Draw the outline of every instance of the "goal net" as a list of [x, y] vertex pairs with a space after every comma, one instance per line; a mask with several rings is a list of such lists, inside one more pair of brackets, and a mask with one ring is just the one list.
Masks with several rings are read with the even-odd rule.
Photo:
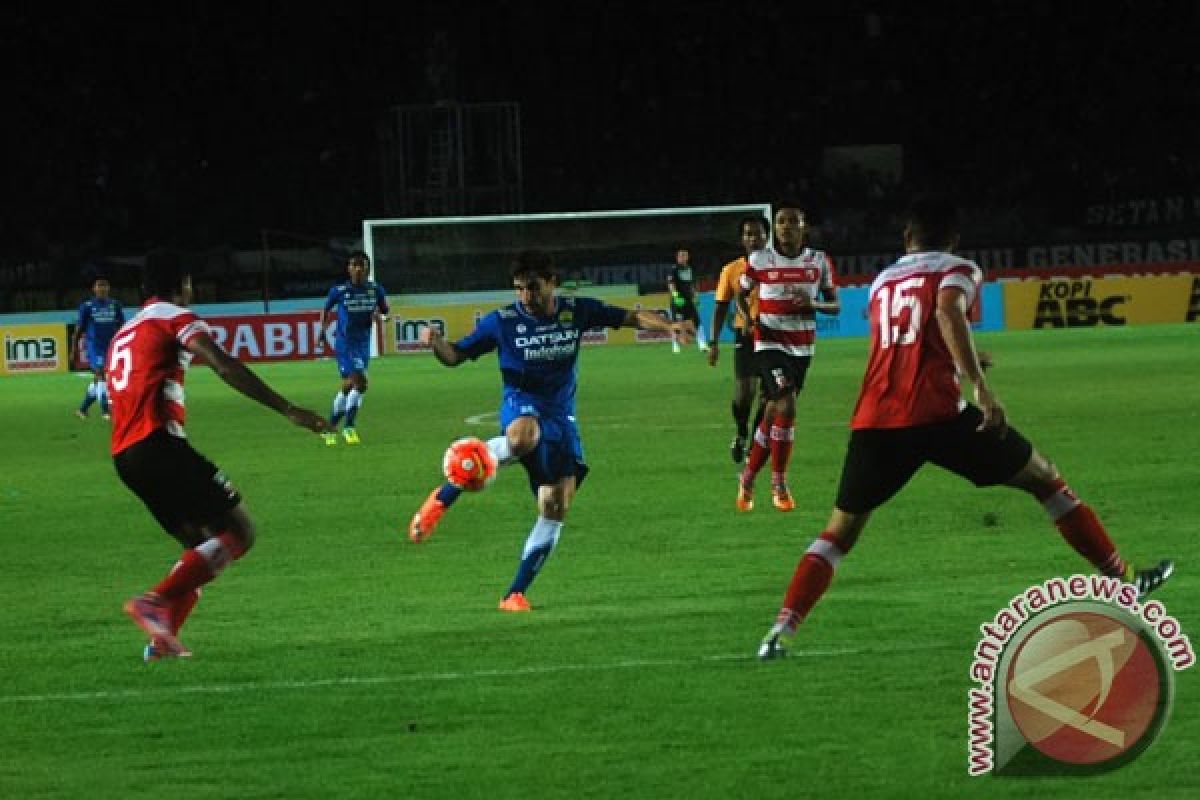
[[395, 330], [384, 336], [385, 352], [417, 350], [416, 338], [421, 326], [436, 323], [452, 338], [468, 332], [478, 314], [513, 301], [509, 271], [512, 255], [524, 249], [542, 249], [553, 255], [564, 288], [619, 301], [631, 297], [642, 297], [645, 308], [666, 307], [661, 298], [678, 249], [688, 248], [698, 290], [711, 288], [724, 264], [742, 254], [739, 223], [746, 216], [770, 217], [770, 204], [756, 204], [536, 214], [364, 220], [363, 227], [364, 248], [371, 257], [374, 276], [395, 300]]

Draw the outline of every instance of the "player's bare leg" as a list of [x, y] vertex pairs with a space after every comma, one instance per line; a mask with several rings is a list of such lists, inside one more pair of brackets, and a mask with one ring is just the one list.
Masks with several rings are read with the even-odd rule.
[[[736, 431], [735, 437], [730, 447], [730, 455], [735, 464], [742, 464], [745, 458], [747, 444], [750, 434], [750, 414], [755, 398], [755, 378], [739, 378], [735, 377], [734, 386], [734, 394], [731, 406], [731, 413], [734, 419]], [[763, 408], [760, 404], [759, 412], [754, 422], [755, 429], [760, 424]]]

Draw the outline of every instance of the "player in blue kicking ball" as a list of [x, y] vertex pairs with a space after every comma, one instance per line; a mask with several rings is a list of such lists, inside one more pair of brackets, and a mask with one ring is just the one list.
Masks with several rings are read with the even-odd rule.
[[[514, 577], [498, 608], [514, 612], [532, 610], [525, 593], [558, 542], [568, 508], [588, 471], [575, 418], [578, 353], [585, 330], [629, 326], [672, 333], [686, 340], [694, 333], [690, 321], [670, 322], [654, 311], [630, 311], [588, 297], [557, 297], [558, 274], [551, 256], [543, 251], [524, 251], [516, 257], [510, 274], [518, 301], [485, 315], [469, 335], [453, 343], [429, 327], [421, 335], [441, 364], [452, 368], [496, 350], [504, 389], [500, 415], [502, 434], [486, 442], [500, 467], [519, 462], [525, 468], [539, 513], [527, 538]], [[460, 497], [464, 489], [448, 481], [431, 493], [409, 524], [409, 538], [415, 543], [428, 539], [446, 510]]]
[[327, 445], [337, 445], [337, 425], [343, 424], [342, 435], [347, 444], [356, 445], [361, 442], [356, 429], [356, 419], [368, 386], [367, 369], [370, 357], [370, 342], [374, 321], [386, 321], [389, 309], [384, 288], [367, 277], [370, 269], [370, 260], [365, 252], [357, 251], [350, 254], [347, 265], [349, 280], [331, 287], [319, 318], [319, 329], [322, 333], [314, 349], [320, 355], [324, 349], [324, 333], [327, 314], [336, 310], [335, 353], [342, 384], [333, 401], [328, 430], [323, 436]]
[[105, 358], [110, 343], [115, 333], [126, 321], [121, 303], [110, 297], [111, 285], [106, 277], [97, 277], [92, 286], [93, 296], [80, 304], [76, 329], [70, 352], [73, 354], [78, 351], [80, 340], [84, 341], [86, 349], [85, 353], [93, 378], [86, 391], [84, 399], [75, 414], [81, 419], [86, 419], [91, 406], [98, 400], [100, 402], [102, 418], [110, 419], [110, 406], [105, 375]]

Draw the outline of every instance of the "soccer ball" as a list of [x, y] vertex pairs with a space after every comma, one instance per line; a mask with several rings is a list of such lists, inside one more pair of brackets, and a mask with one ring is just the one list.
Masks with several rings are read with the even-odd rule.
[[497, 470], [497, 461], [483, 440], [472, 437], [455, 440], [445, 452], [443, 459], [443, 473], [449, 482], [467, 491], [479, 491], [485, 488], [495, 477]]

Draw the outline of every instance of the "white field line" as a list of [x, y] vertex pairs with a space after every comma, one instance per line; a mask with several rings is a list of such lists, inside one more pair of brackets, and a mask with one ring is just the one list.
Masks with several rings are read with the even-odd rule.
[[[756, 661], [752, 653], [701, 656], [688, 659], [632, 659], [592, 664], [567, 664], [461, 671], [430, 672], [379, 676], [348, 676], [294, 680], [254, 681], [219, 684], [199, 684], [156, 688], [116, 689], [55, 693], [0, 695], [0, 705], [148, 699], [176, 696], [180, 694], [217, 695], [402, 684], [417, 683], [469, 681], [577, 672], [600, 672], [694, 666], [718, 662]], [[946, 645], [928, 643], [876, 648], [841, 648], [792, 650], [786, 660], [867, 655], [887, 655], [941, 649]], [[164, 663], [146, 664], [146, 670], [161, 669]]]

